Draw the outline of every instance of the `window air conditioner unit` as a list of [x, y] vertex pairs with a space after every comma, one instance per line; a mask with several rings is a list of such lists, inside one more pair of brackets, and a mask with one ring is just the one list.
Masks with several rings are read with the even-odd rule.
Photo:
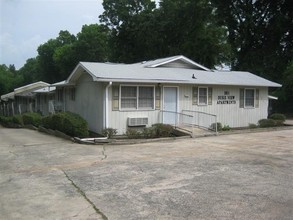
[[132, 118], [134, 117], [129, 117], [128, 120], [128, 125], [129, 127], [140, 126], [146, 126], [148, 123], [148, 118], [146, 117], [138, 117]]

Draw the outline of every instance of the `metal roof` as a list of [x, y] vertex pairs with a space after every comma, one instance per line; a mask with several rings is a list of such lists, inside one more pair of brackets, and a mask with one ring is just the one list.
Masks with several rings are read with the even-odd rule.
[[46, 87], [39, 89], [33, 91], [33, 93], [48, 93], [52, 92], [56, 90], [56, 87], [52, 86], [47, 86], [49, 87]]
[[30, 92], [35, 90], [38, 89], [49, 86], [50, 84], [40, 81], [30, 84], [17, 88], [14, 89], [15, 96], [17, 94], [19, 94], [25, 92]]
[[14, 89], [14, 91], [7, 94], [5, 94], [1, 96], [1, 100], [7, 101], [9, 99], [14, 99], [15, 96], [23, 96], [29, 97], [33, 95], [31, 92], [38, 89], [49, 86], [49, 84], [41, 81], [39, 81], [34, 83], [33, 83], [17, 88]]
[[[236, 71], [213, 71], [206, 68], [207, 70], [202, 69], [202, 70], [191, 68], [184, 68], [166, 67], [164, 64], [176, 61], [180, 60], [192, 64], [189, 59], [183, 56], [177, 56], [158, 60], [131, 64], [98, 63], [90, 62], [80, 62], [68, 79], [67, 82], [74, 82], [85, 72], [91, 75], [94, 81], [114, 82], [137, 83], [166, 83], [185, 84], [208, 85], [221, 85], [244, 86], [273, 87], [281, 87], [281, 85], [265, 79], [248, 72]], [[197, 65], [194, 61], [193, 65]]]

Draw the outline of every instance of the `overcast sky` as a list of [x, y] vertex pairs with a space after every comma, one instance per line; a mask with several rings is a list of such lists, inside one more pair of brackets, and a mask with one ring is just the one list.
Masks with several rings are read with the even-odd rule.
[[28, 58], [36, 57], [37, 53], [37, 47], [52, 38], [56, 38], [58, 35], [60, 30], [66, 30], [75, 35], [81, 31], [82, 25], [87, 24], [98, 23], [99, 19], [98, 17], [103, 11], [102, 0], [0, 0], [0, 64], [14, 64], [17, 69], [21, 68], [25, 63]]

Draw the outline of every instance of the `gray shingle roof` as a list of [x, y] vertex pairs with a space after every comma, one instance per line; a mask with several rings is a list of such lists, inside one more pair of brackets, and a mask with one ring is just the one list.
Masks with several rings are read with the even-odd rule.
[[[74, 81], [74, 78], [84, 70], [88, 72], [92, 76], [95, 81], [129, 82], [160, 83], [190, 84], [205, 85], [224, 85], [247, 86], [274, 87], [280, 87], [281, 85], [265, 79], [248, 72], [234, 71], [220, 71], [204, 70], [185, 68], [165, 67], [164, 65], [156, 65], [167, 61], [169, 59], [167, 58], [154, 61], [131, 64], [98, 63], [86, 62], [81, 62], [73, 72], [68, 79], [68, 81]], [[182, 61], [182, 56], [178, 56]], [[153, 65], [157, 67], [149, 67]], [[170, 59], [175, 59], [172, 56]], [[196, 66], [197, 63], [193, 62]]]

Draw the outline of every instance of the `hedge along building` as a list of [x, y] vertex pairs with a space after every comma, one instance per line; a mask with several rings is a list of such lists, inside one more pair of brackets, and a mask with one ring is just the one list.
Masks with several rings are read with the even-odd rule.
[[62, 91], [64, 110], [78, 113], [87, 120], [92, 131], [99, 132], [105, 128], [116, 128], [119, 134], [124, 134], [129, 127], [151, 126], [156, 123], [198, 125], [209, 128], [215, 121], [215, 115], [218, 122], [231, 127], [245, 127], [252, 123], [256, 124], [258, 120], [268, 117], [268, 87], [280, 87], [281, 85], [257, 76], [248, 72], [232, 71], [213, 71], [183, 56], [175, 56], [156, 60], [132, 64], [94, 63], [86, 62], [80, 62], [63, 85], [57, 86], [57, 90]]

